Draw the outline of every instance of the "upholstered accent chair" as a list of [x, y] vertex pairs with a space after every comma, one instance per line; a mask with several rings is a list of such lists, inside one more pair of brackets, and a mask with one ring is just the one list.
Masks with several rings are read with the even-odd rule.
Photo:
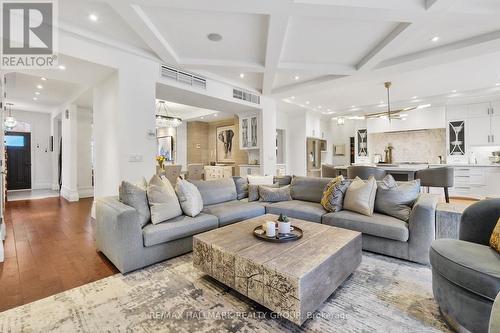
[[338, 176], [338, 175], [337, 171], [333, 165], [326, 164], [322, 164], [321, 167], [321, 177], [324, 178], [334, 178]]
[[492, 232], [500, 216], [500, 199], [486, 199], [473, 204], [464, 211], [460, 223], [459, 240], [451, 239], [439, 239], [432, 242], [430, 253], [430, 262], [432, 266], [433, 292], [442, 313], [450, 325], [458, 332], [488, 332], [488, 325], [494, 301], [500, 291], [500, 254], [489, 246], [489, 240]]
[[382, 180], [386, 175], [387, 174], [385, 170], [381, 168], [369, 166], [349, 166], [347, 169], [347, 178], [349, 179], [353, 179], [357, 177], [362, 178], [360, 179], [366, 180], [371, 176], [372, 176], [377, 180]]
[[417, 171], [415, 178], [420, 180], [421, 186], [432, 187], [443, 187], [445, 195], [446, 202], [449, 203], [449, 197], [448, 188], [453, 187], [454, 185], [454, 168], [450, 167], [440, 167], [438, 168], [430, 168]]

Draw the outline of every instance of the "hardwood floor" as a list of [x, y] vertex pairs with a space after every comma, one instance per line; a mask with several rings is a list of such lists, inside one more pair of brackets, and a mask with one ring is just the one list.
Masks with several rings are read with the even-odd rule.
[[92, 199], [83, 199], [78, 202], [71, 203], [61, 198], [49, 198], [45, 199], [7, 202], [5, 214], [6, 230], [7, 237], [4, 244], [5, 250], [5, 262], [0, 264], [0, 311], [24, 304], [115, 274], [119, 271], [100, 253], [96, 252], [93, 236], [93, 226], [90, 216]]

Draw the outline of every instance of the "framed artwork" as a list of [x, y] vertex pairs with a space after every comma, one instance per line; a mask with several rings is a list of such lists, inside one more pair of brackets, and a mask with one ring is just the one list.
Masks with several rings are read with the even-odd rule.
[[216, 161], [219, 163], [234, 163], [233, 151], [235, 136], [235, 125], [230, 126], [216, 127]]
[[173, 146], [173, 136], [162, 136], [157, 138], [158, 140], [158, 155], [160, 155], [165, 156], [165, 160], [168, 161], [174, 161]]
[[450, 155], [465, 155], [465, 121], [453, 121], [449, 123], [449, 147]]
[[362, 129], [357, 131], [358, 155], [358, 156], [363, 157], [364, 157], [368, 156], [367, 141], [367, 131], [366, 129]]

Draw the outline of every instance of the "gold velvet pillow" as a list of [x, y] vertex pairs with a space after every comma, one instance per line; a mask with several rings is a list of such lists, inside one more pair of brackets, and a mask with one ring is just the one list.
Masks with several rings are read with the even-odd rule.
[[499, 254], [500, 252], [500, 220], [499, 218], [490, 238], [490, 247], [497, 251]]
[[337, 184], [344, 180], [344, 178], [341, 174], [340, 176], [334, 178], [325, 186], [322, 197], [321, 201], [321, 205], [328, 211], [332, 212], [334, 210], [330, 203], [330, 198], [334, 189]]

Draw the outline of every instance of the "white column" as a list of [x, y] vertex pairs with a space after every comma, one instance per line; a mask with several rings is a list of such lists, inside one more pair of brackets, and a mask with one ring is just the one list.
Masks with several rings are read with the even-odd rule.
[[93, 197], [92, 172], [92, 151], [91, 147], [92, 137], [92, 110], [87, 108], [80, 108], [79, 106], [77, 114], [78, 137], [77, 156], [77, 187], [80, 198]]
[[276, 103], [273, 98], [262, 96], [261, 99], [262, 110], [261, 115], [261, 128], [260, 132], [261, 144], [260, 156], [261, 170], [262, 174], [267, 175], [276, 175]]
[[63, 108], [62, 115], [62, 180], [61, 195], [69, 201], [78, 201], [79, 199], [77, 184], [77, 107], [73, 103]]

